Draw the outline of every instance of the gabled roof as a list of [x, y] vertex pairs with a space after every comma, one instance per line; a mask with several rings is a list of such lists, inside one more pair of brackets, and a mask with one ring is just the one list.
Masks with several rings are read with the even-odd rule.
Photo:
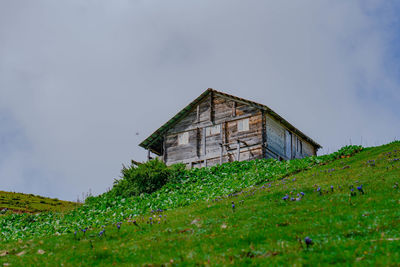
[[213, 92], [214, 96], [219, 96], [252, 106], [264, 111], [269, 114], [277, 120], [284, 125], [290, 130], [317, 148], [323, 148], [320, 145], [299, 130], [268, 107], [264, 105], [248, 100], [231, 95], [209, 88], [168, 121], [147, 138], [138, 145], [142, 147], [149, 150], [158, 155], [162, 154], [161, 150], [164, 136], [167, 131], [172, 127], [181, 119], [187, 115], [192, 109], [212, 92]]

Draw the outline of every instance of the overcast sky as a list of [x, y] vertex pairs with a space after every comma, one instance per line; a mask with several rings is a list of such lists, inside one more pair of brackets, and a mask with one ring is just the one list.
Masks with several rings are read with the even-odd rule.
[[381, 144], [400, 138], [400, 59], [400, 5], [398, 1], [339, 0], [331, 1], [258, 1], [212, 0], [208, 1], [96, 0], [70, 0], [66, 1], [42, 0], [0, 0], [0, 190], [30, 193], [71, 200], [90, 189], [95, 195], [104, 192], [120, 174], [121, 163], [129, 163], [130, 159], [144, 160], [146, 153], [138, 144], [186, 105], [209, 87], [265, 104], [315, 140], [325, 148], [320, 153], [331, 152], [350, 143], [368, 146]]

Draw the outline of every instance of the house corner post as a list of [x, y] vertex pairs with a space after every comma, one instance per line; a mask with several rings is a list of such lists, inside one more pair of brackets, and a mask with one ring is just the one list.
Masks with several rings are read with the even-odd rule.
[[237, 161], [240, 161], [240, 140], [237, 140]]

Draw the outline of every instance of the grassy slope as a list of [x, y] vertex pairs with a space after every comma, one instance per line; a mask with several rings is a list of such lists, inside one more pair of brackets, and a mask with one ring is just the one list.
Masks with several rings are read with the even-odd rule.
[[70, 210], [77, 207], [78, 203], [63, 201], [56, 199], [47, 198], [30, 194], [16, 193], [0, 191], [0, 210], [6, 208], [14, 212], [33, 213], [48, 211], [63, 211]]
[[[258, 265], [311, 265], [340, 263], [346, 265], [396, 265], [400, 260], [400, 189], [396, 187], [396, 183], [400, 183], [400, 161], [391, 160], [400, 157], [400, 143], [367, 149], [351, 158], [341, 159], [324, 166], [319, 166], [287, 178], [282, 181], [271, 183], [271, 187], [252, 189], [238, 196], [215, 202], [207, 202], [201, 201], [189, 206], [164, 213], [160, 224], [148, 224], [149, 215], [138, 220], [139, 228], [127, 222], [123, 223], [120, 232], [113, 226], [107, 226], [106, 236], [98, 237], [99, 229], [90, 229], [85, 237], [80, 232], [75, 240], [73, 234], [56, 237], [49, 237], [3, 243], [0, 248], [0, 263], [10, 263], [14, 265], [44, 264], [53, 265], [98, 265], [119, 264], [134, 265], [171, 263], [189, 265], [199, 264], [222, 265], [232, 264], [239, 265], [253, 264]], [[301, 190], [306, 196], [300, 201], [283, 201], [282, 197], [292, 190], [294, 198]], [[349, 186], [362, 184], [366, 195], [358, 193], [355, 197], [349, 197]], [[299, 243], [298, 238], [303, 240], [305, 236], [311, 237], [315, 244], [306, 250], [304, 242]], [[375, 160], [375, 166], [367, 165], [367, 160]], [[320, 186], [324, 194], [319, 194], [315, 189]], [[234, 213], [231, 206], [232, 200], [236, 205]], [[332, 184], [335, 190], [329, 190]]]

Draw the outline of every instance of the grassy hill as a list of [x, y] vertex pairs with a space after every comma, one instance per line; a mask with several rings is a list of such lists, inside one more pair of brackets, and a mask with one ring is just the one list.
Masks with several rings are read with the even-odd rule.
[[[71, 212], [59, 213], [43, 213], [39, 215], [15, 214], [0, 219], [0, 226], [2, 243], [0, 247], [0, 263], [7, 263], [15, 266], [36, 265], [62, 265], [66, 266], [87, 265], [281, 265], [326, 265], [330, 264], [353, 265], [397, 265], [400, 261], [400, 142], [394, 142], [384, 146], [364, 149], [351, 157], [346, 157], [347, 150], [334, 155], [287, 162], [261, 161], [227, 164], [217, 167], [191, 171], [186, 174], [187, 178], [168, 184], [158, 192], [134, 198], [110, 198], [107, 194], [95, 199]], [[312, 239], [312, 244], [306, 245], [305, 237]]]
[[35, 213], [49, 211], [65, 211], [70, 210], [76, 208], [79, 204], [73, 202], [63, 201], [53, 198], [48, 198], [31, 194], [16, 193], [0, 191], [0, 211], [6, 209], [10, 212], [25, 213]]

